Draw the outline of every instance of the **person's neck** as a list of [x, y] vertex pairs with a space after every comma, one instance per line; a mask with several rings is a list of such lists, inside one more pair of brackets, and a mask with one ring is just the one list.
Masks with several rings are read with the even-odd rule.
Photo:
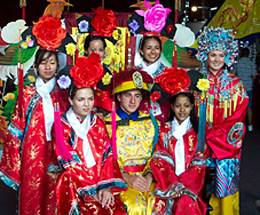
[[216, 76], [220, 74], [223, 70], [223, 68], [222, 68], [218, 70], [213, 70], [209, 68], [208, 67], [208, 71], [209, 71], [211, 75]]

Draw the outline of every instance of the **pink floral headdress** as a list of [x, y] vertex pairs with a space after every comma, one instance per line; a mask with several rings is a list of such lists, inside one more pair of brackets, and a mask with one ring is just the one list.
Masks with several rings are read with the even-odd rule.
[[161, 4], [160, 4], [159, 0], [156, 0], [154, 5], [147, 1], [149, 0], [144, 0], [144, 4], [145, 10], [141, 9], [135, 10], [135, 13], [129, 18], [128, 23], [129, 29], [132, 34], [135, 34], [147, 32], [152, 32], [160, 34], [160, 33], [166, 36], [172, 37], [173, 31], [172, 22], [169, 22], [169, 15], [172, 9], [166, 8]]
[[167, 18], [169, 14], [171, 11], [172, 10], [168, 8], [164, 8], [164, 6], [158, 2], [160, 1], [158, 0], [157, 0], [155, 4], [153, 6], [145, 0], [144, 3], [144, 4], [147, 9], [146, 11], [142, 10], [136, 10], [135, 12], [139, 15], [144, 17], [144, 27], [147, 31], [156, 32], [161, 32], [161, 30], [165, 27]]

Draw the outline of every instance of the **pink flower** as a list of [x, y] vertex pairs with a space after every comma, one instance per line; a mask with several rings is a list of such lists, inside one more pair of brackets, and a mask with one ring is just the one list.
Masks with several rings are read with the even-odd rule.
[[146, 30], [154, 32], [160, 32], [164, 27], [166, 23], [166, 21], [168, 14], [172, 11], [168, 8], [164, 8], [163, 5], [159, 4], [155, 4], [154, 6], [148, 9], [143, 13], [140, 10], [136, 11], [139, 15], [144, 16], [144, 26]]

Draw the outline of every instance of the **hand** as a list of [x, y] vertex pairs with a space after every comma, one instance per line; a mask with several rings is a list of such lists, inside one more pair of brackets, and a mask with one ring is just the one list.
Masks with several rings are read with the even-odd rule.
[[144, 176], [132, 176], [127, 173], [123, 173], [124, 180], [126, 181], [129, 186], [142, 192], [146, 192], [149, 191], [150, 183], [149, 179], [148, 181]]
[[114, 197], [112, 193], [109, 191], [111, 190], [105, 189], [101, 190], [98, 193], [98, 199], [102, 206], [103, 207], [109, 207], [110, 205], [114, 205]]

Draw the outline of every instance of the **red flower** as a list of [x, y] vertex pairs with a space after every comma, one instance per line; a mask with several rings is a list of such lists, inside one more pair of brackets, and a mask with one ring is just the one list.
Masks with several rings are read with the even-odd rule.
[[79, 88], [95, 87], [98, 82], [102, 77], [104, 73], [104, 69], [101, 63], [99, 55], [92, 52], [88, 58], [83, 56], [78, 58], [75, 65], [70, 69], [70, 74], [73, 79], [73, 82], [76, 87]]
[[154, 103], [158, 101], [160, 99], [161, 95], [159, 91], [154, 91], [150, 96], [150, 98]]
[[32, 31], [37, 40], [37, 42], [41, 47], [46, 49], [49, 50], [55, 50], [61, 45], [62, 41], [66, 36], [66, 30], [62, 28], [61, 23], [61, 22], [58, 18], [49, 16], [42, 16], [39, 20], [33, 27]]
[[190, 77], [189, 76], [185, 70], [177, 68], [166, 68], [162, 74], [158, 76], [155, 80], [155, 82], [159, 84], [164, 91], [169, 94], [174, 95], [181, 92], [187, 91], [191, 83]]
[[113, 11], [100, 8], [97, 8], [94, 12], [96, 14], [92, 20], [91, 24], [95, 30], [96, 31], [95, 33], [101, 36], [105, 36], [110, 37], [115, 29], [117, 25], [116, 17]]

